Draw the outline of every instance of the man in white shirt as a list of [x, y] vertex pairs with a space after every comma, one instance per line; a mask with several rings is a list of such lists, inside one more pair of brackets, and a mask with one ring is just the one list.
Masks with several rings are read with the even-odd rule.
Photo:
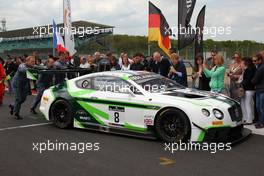
[[90, 68], [90, 64], [88, 63], [86, 58], [82, 58], [81, 61], [80, 68], [89, 69]]

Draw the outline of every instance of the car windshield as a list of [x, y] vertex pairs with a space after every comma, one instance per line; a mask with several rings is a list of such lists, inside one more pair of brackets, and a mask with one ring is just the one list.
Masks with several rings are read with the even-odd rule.
[[154, 75], [150, 76], [138, 76], [131, 79], [136, 82], [138, 84], [144, 89], [152, 93], [157, 93], [164, 92], [170, 90], [181, 89], [185, 89], [185, 87], [179, 84], [172, 80], [159, 75]]

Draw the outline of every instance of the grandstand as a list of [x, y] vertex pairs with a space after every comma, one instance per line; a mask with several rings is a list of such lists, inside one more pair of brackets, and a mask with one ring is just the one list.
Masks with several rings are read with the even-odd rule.
[[[52, 35], [52, 31], [47, 30], [45, 34], [40, 34], [40, 32], [36, 32], [36, 29], [50, 29], [51, 25], [44, 26], [34, 27], [29, 28], [12, 30], [8, 31], [0, 32], [0, 55], [21, 55], [27, 53], [31, 53], [36, 50], [40, 56], [45, 56], [53, 52]], [[76, 21], [71, 24], [76, 29], [83, 29], [81, 28], [90, 29], [95, 29], [98, 31], [95, 33], [91, 32], [85, 33], [81, 35], [77, 32], [75, 35], [75, 46], [77, 51], [84, 46], [93, 43], [97, 43], [104, 46], [104, 42], [101, 41], [107, 36], [113, 34], [114, 27], [112, 26], [84, 21]], [[63, 27], [63, 24], [58, 24], [58, 28]]]

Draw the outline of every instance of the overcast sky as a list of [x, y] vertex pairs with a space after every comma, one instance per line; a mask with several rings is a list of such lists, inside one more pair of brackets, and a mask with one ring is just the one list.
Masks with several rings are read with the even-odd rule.
[[[217, 35], [216, 37], [206, 36], [206, 38], [211, 38], [217, 40], [254, 40], [264, 42], [264, 0], [197, 0], [197, 2], [192, 19], [192, 25], [195, 26], [196, 18], [203, 5], [207, 5], [206, 18], [206, 27], [232, 27], [232, 35]], [[115, 34], [143, 35], [147, 35], [148, 11], [148, 0], [72, 0], [72, 17], [73, 21], [80, 20], [85, 20], [105, 24], [112, 25], [116, 27], [114, 31]], [[0, 19], [5, 17], [7, 21], [7, 26], [8, 30], [36, 26], [40, 25], [51, 24], [53, 17], [57, 23], [62, 22], [62, 0], [0, 0]], [[162, 10], [164, 15], [171, 26], [177, 26], [177, 21], [178, 5], [177, 0], [153, 0], [151, 1]]]

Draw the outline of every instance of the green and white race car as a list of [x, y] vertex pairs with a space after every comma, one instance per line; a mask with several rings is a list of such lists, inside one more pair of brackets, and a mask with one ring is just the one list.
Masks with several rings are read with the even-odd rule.
[[242, 112], [239, 103], [223, 95], [217, 94], [213, 94], [209, 92], [199, 91], [183, 87], [171, 80], [154, 73], [129, 71], [115, 71], [109, 72], [94, 73], [66, 81], [63, 85], [54, 86], [44, 92], [41, 102], [40, 110], [44, 115], [47, 120], [53, 121], [56, 126], [60, 128], [67, 128], [71, 127], [96, 130], [101, 131], [150, 138], [159, 138], [165, 142], [194, 141], [234, 142], [241, 139], [250, 134], [250, 132], [242, 126]]

